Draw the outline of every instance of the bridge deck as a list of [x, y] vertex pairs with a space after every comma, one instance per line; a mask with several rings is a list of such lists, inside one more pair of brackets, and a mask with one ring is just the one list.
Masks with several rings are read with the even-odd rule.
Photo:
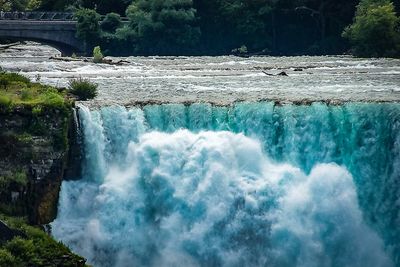
[[[64, 55], [68, 55], [74, 52], [79, 53], [89, 53], [84, 42], [76, 37], [77, 26], [77, 22], [74, 17], [73, 13], [56, 12], [6, 12], [0, 11], [0, 38], [37, 41], [43, 43], [49, 44], [60, 50]], [[127, 18], [121, 18], [123, 24], [127, 23]]]
[[76, 28], [77, 22], [69, 20], [62, 21], [60, 20], [6, 20], [0, 20], [0, 38], [15, 40], [30, 40], [51, 45], [59, 50], [65, 55], [69, 55], [73, 53], [81, 53], [86, 51], [84, 42], [76, 37]]

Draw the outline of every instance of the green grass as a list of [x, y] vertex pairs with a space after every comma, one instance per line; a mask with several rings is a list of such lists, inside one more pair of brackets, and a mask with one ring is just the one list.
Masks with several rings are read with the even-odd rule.
[[65, 109], [71, 105], [71, 100], [67, 99], [67, 94], [65, 90], [60, 90], [53, 87], [31, 82], [29, 79], [19, 74], [0, 72], [0, 110], [7, 111], [17, 106], [21, 106], [30, 107], [35, 110], [34, 114], [40, 114], [43, 107], [44, 108], [54, 108]]

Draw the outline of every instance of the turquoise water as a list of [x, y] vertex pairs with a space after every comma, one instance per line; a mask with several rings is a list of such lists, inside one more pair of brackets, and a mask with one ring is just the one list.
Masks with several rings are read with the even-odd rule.
[[79, 110], [85, 154], [82, 179], [63, 183], [57, 219], [52, 224], [54, 236], [88, 259], [94, 266], [400, 266], [400, 104], [348, 104], [336, 107], [314, 102], [311, 106], [277, 105], [270, 102], [253, 103], [240, 103], [226, 107], [219, 107], [208, 104], [194, 104], [187, 106], [179, 104], [147, 105], [142, 108], [104, 107], [99, 110], [90, 110], [82, 105]]

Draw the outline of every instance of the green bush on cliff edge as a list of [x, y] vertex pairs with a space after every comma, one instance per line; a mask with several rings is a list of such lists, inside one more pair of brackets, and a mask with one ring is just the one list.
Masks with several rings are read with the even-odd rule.
[[87, 79], [80, 78], [76, 79], [73, 79], [69, 81], [69, 88], [70, 92], [79, 98], [79, 100], [85, 101], [91, 99], [92, 99], [97, 96], [97, 84], [92, 83]]

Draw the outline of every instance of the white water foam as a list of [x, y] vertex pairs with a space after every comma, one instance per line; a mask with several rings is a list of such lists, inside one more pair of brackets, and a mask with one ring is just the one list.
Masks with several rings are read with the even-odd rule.
[[[271, 162], [263, 152], [260, 143], [243, 135], [229, 132], [200, 132], [196, 134], [186, 130], [179, 130], [172, 133], [150, 132], [141, 135], [136, 142], [130, 142], [125, 157], [114, 162], [105, 162], [100, 159], [93, 159], [91, 169], [104, 170], [104, 175], [98, 172], [83, 180], [63, 183], [58, 219], [52, 224], [54, 236], [66, 243], [96, 266], [394, 266], [383, 249], [383, 241], [363, 222], [352, 177], [346, 169], [335, 164], [323, 164], [315, 166], [309, 175], [288, 164], [278, 164]], [[94, 132], [90, 137], [95, 143], [89, 145], [100, 157], [103, 152], [96, 148], [97, 144], [103, 142], [101, 135]], [[95, 174], [99, 179], [93, 179]]]

